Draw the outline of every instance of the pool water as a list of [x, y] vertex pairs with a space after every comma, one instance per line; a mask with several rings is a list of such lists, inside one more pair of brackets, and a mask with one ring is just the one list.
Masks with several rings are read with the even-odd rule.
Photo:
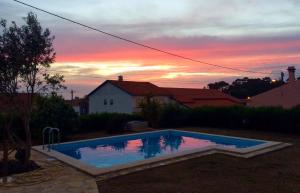
[[152, 132], [123, 136], [119, 136], [107, 138], [102, 138], [61, 144], [54, 147], [55, 150], [68, 156], [70, 156], [92, 166], [99, 168], [105, 168], [138, 161], [160, 156], [173, 154], [189, 150], [216, 145], [221, 145], [230, 148], [246, 148], [265, 143], [264, 141], [245, 139], [223, 136], [214, 135], [190, 132], [173, 130], [165, 130], [167, 131]]

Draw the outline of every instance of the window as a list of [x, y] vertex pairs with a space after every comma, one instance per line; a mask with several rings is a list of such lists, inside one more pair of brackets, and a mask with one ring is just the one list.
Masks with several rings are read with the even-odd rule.
[[113, 99], [110, 99], [110, 105], [113, 105], [114, 103]]
[[104, 99], [104, 105], [107, 105], [107, 99]]

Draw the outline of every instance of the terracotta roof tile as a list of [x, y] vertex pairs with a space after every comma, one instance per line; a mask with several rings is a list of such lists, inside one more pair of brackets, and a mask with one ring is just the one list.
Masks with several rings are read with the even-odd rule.
[[88, 95], [94, 94], [93, 93], [105, 84], [110, 83], [124, 91], [133, 96], [145, 96], [150, 94], [156, 96], [167, 96], [172, 98], [185, 106], [193, 108], [194, 107], [203, 106], [207, 105], [212, 106], [216, 105], [223, 106], [230, 104], [241, 104], [242, 102], [238, 99], [217, 90], [205, 89], [181, 88], [171, 88], [159, 87], [149, 82], [122, 81], [114, 80], [107, 80]]
[[202, 106], [225, 106], [231, 104], [243, 104], [241, 103], [243, 102], [238, 99], [220, 91], [211, 89], [204, 89], [184, 88], [163, 88], [165, 89], [171, 94], [173, 98], [184, 105], [192, 108]]
[[109, 80], [110, 83], [125, 91], [134, 96], [145, 96], [151, 94], [151, 95], [160, 96], [167, 96], [169, 95], [168, 91], [149, 82], [141, 82], [127, 81], [123, 81]]

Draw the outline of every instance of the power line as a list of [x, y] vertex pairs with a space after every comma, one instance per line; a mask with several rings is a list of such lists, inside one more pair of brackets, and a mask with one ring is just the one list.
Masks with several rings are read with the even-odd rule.
[[123, 41], [139, 46], [155, 51], [163, 53], [169, 55], [186, 60], [188, 60], [194, 62], [200, 63], [211, 66], [225, 69], [230, 70], [248, 73], [265, 74], [275, 74], [273, 73], [261, 72], [257, 71], [238, 69], [240, 68], [234, 68], [220, 65], [202, 61], [177, 54], [167, 51], [160, 49], [141, 43], [110, 33], [104, 31], [76, 21], [62, 16], [43, 9], [23, 2], [18, 0], [12, 0], [18, 3], [37, 10], [48, 14], [59, 18], [67, 21], [81, 26], [100, 33], [104, 34]]

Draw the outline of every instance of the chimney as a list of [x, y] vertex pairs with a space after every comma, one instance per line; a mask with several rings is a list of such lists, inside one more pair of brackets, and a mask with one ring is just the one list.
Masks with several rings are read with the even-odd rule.
[[118, 77], [118, 81], [123, 81], [123, 76], [121, 75], [119, 76]]
[[289, 78], [288, 77], [288, 82], [292, 82], [296, 80], [295, 74], [295, 70], [296, 70], [294, 66], [289, 66], [287, 70], [288, 70]]

